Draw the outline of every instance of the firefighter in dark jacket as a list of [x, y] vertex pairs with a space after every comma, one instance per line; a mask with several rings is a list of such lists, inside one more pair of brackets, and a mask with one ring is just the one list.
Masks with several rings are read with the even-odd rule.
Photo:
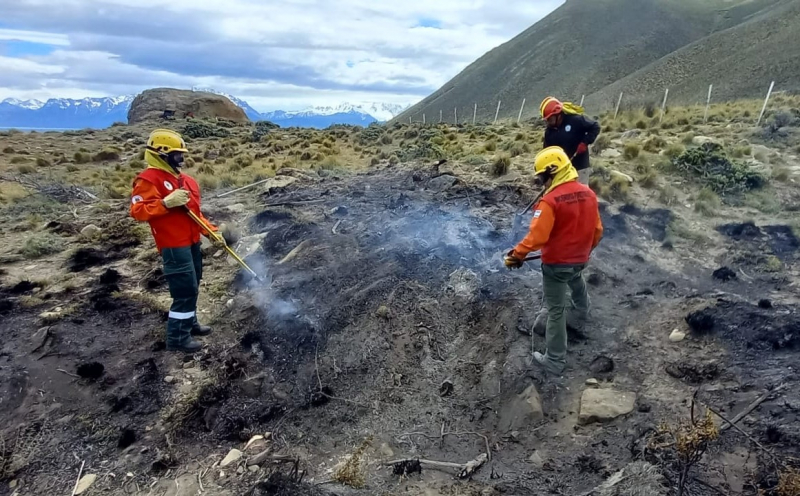
[[[188, 152], [184, 141], [178, 133], [167, 129], [155, 129], [148, 139], [145, 151], [145, 157], [148, 167], [135, 178], [133, 185], [130, 212], [131, 216], [138, 221], [149, 223], [158, 250], [162, 257], [163, 269], [173, 301], [168, 315], [166, 344], [168, 350], [190, 353], [200, 350], [201, 346], [192, 336], [205, 336], [211, 332], [211, 328], [199, 324], [196, 313], [199, 285], [202, 275], [202, 256], [200, 248], [200, 235], [207, 236], [215, 245], [224, 246], [226, 242], [220, 231], [204, 218], [200, 210], [200, 188], [192, 177], [181, 173], [184, 156]], [[212, 227], [213, 231], [207, 232], [191, 219], [186, 209], [190, 210]]]
[[578, 181], [587, 185], [590, 173], [589, 146], [594, 143], [601, 130], [599, 124], [583, 115], [583, 108], [570, 103], [564, 103], [552, 97], [548, 97], [542, 103], [540, 107], [542, 118], [546, 120], [547, 126], [544, 136], [544, 148], [552, 146], [559, 146], [565, 151], [579, 175]]

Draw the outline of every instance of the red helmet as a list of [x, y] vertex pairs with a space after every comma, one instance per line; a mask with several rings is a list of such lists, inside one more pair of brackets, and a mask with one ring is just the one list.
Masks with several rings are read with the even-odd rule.
[[543, 101], [540, 107], [540, 111], [543, 119], [548, 119], [554, 115], [561, 113], [563, 110], [563, 104], [557, 99], [553, 97], [546, 97]]

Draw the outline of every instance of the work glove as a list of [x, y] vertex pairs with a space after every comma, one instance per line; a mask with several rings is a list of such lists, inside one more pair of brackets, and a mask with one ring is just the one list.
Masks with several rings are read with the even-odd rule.
[[186, 205], [189, 201], [190, 197], [189, 192], [183, 189], [177, 189], [164, 198], [162, 201], [165, 207], [170, 208], [180, 207]]
[[228, 245], [223, 235], [218, 231], [209, 231], [207, 235], [209, 239], [214, 245], [218, 247], [223, 248]]
[[517, 269], [522, 268], [524, 261], [518, 258], [514, 255], [514, 249], [508, 252], [504, 258], [504, 262], [505, 266], [509, 269]]
[[578, 146], [576, 151], [576, 155], [580, 155], [588, 152], [588, 145], [585, 143], [581, 142]]
[[225, 223], [219, 225], [218, 232], [222, 235], [227, 245], [231, 246], [237, 243], [241, 236], [237, 229]]

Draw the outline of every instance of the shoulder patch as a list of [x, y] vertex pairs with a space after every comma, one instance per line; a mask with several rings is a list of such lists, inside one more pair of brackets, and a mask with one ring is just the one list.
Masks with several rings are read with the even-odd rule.
[[567, 126], [566, 124], [565, 131], [567, 132], [571, 132], [572, 126], [568, 124]]
[[536, 210], [534, 213], [533, 218], [535, 219], [540, 217], [542, 212], [541, 210]]
[[174, 188], [172, 184], [168, 181], [165, 180], [163, 184], [164, 184], [164, 186], [167, 190], [172, 191]]
[[143, 197], [139, 195], [136, 195], [131, 198], [132, 205], [133, 204], [135, 204], [139, 202], [143, 201]]

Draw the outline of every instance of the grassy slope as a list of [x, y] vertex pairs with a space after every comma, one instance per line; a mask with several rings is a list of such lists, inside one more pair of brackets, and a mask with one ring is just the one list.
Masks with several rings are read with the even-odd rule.
[[533, 116], [542, 97], [554, 93], [570, 99], [592, 94], [681, 48], [703, 39], [712, 32], [729, 28], [746, 20], [755, 13], [781, 2], [781, 0], [750, 0], [745, 2], [717, 0], [702, 2], [695, 0], [572, 0], [509, 42], [496, 48], [477, 60], [436, 92], [397, 118], [401, 120], [421, 120], [424, 112], [429, 120], [437, 118], [441, 109], [446, 120], [452, 121], [454, 108], [459, 107], [459, 115], [471, 118], [474, 103], [478, 102], [478, 118], [485, 121], [493, 119], [498, 98], [506, 102], [501, 109], [501, 117], [516, 117], [522, 99], [527, 98], [525, 116]]
[[800, 45], [800, 1], [780, 1], [780, 5], [755, 14], [744, 23], [716, 33], [679, 50], [622, 79], [587, 99], [587, 105], [596, 109], [612, 107], [621, 91], [625, 92], [627, 102], [637, 104], [661, 99], [665, 87], [670, 87], [670, 101], [690, 104], [704, 102], [709, 84], [714, 84], [714, 98], [718, 101], [765, 94], [770, 80], [775, 80], [777, 89], [786, 90], [800, 90]]

